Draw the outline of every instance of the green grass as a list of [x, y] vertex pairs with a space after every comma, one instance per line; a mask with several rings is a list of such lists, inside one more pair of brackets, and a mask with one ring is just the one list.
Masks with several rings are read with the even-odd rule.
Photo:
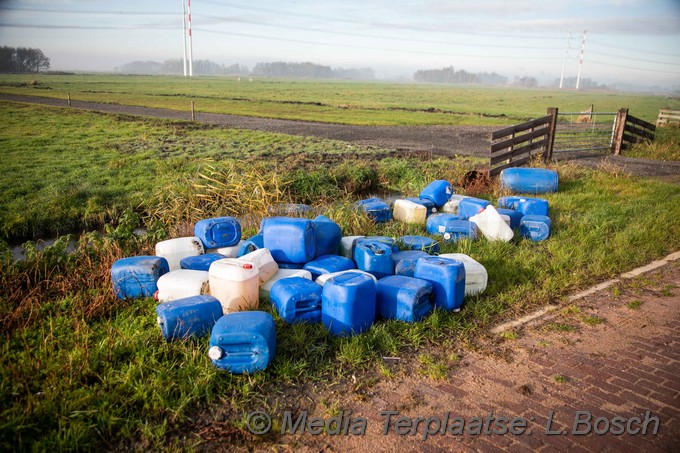
[[569, 380], [569, 378], [560, 374], [555, 374], [554, 376], [553, 374], [553, 379], [556, 383], [561, 384], [567, 383]]
[[[393, 357], [434, 379], [443, 379], [458, 360], [454, 353], [511, 313], [525, 312], [679, 249], [680, 218], [675, 214], [680, 187], [658, 181], [560, 165], [560, 192], [548, 195], [554, 231], [549, 240], [539, 243], [518, 239], [510, 243], [472, 242], [442, 245], [442, 253], [463, 252], [478, 260], [489, 271], [489, 285], [484, 294], [469, 298], [459, 314], [438, 310], [417, 324], [381, 320], [360, 336], [333, 339], [320, 325], [285, 325], [276, 314], [277, 356], [267, 371], [248, 376], [235, 376], [215, 370], [207, 356], [207, 338], [166, 344], [156, 325], [153, 299], [118, 301], [113, 297], [109, 273], [113, 261], [124, 256], [153, 253], [154, 242], [172, 230], [169, 221], [202, 194], [221, 200], [229, 199], [229, 193], [214, 193], [205, 188], [207, 175], [219, 186], [234, 187], [233, 173], [280, 182], [284, 195], [294, 202], [303, 198], [341, 224], [344, 234], [424, 234], [423, 226], [369, 223], [350, 209], [360, 187], [415, 194], [431, 179], [459, 177], [474, 161], [373, 158], [368, 148], [329, 171], [324, 160], [343, 155], [343, 143], [250, 132], [224, 130], [187, 124], [4, 104], [0, 105], [5, 122], [0, 124], [3, 158], [2, 204], [7, 216], [0, 219], [5, 233], [49, 224], [51, 214], [81, 226], [85, 219], [112, 218], [116, 221], [102, 232], [82, 236], [76, 253], [65, 254], [66, 240], [39, 252], [30, 246], [27, 261], [11, 264], [6, 250], [0, 250], [0, 331], [4, 333], [0, 356], [0, 449], [38, 450], [59, 449], [148, 449], [187, 448], [201, 439], [190, 436], [215, 418], [234, 444], [250, 438], [243, 430], [247, 412], [263, 408], [274, 416], [300, 403], [310, 391], [324, 395], [349, 383], [353, 397], [364, 397], [372, 375], [388, 377], [402, 371], [385, 368], [383, 357]], [[161, 220], [146, 236], [136, 237], [131, 232], [143, 221]], [[494, 202], [502, 193], [495, 186], [483, 195]], [[576, 329], [567, 323], [554, 323], [554, 330], [562, 332]], [[83, 193], [76, 204], [70, 186], [79, 185]], [[81, 205], [98, 196], [87, 217]], [[281, 159], [272, 159], [271, 147], [282, 146]], [[64, 208], [43, 215], [53, 204]], [[174, 194], [170, 200], [158, 196], [158, 192]], [[248, 202], [257, 203], [259, 197], [249, 194]], [[119, 172], [111, 162], [124, 162]], [[211, 213], [209, 205], [195, 205]]]
[[629, 301], [626, 305], [629, 309], [636, 310], [640, 309], [641, 305], [642, 307], [643, 301], [641, 300], [637, 299], [635, 300]]
[[189, 112], [191, 99], [195, 101], [197, 111], [352, 124], [385, 125], [462, 124], [511, 124], [542, 116], [548, 107], [557, 107], [564, 112], [582, 111], [594, 103], [596, 111], [616, 111], [622, 107], [630, 108], [631, 114], [654, 123], [660, 108], [680, 109], [678, 98], [613, 92], [590, 92], [547, 89], [523, 89], [511, 87], [489, 87], [342, 81], [316, 81], [257, 78], [252, 82], [231, 77], [195, 77], [100, 75], [32, 75], [0, 75], [0, 93], [33, 95], [65, 99], [69, 92], [73, 100], [81, 100], [165, 108]]
[[[281, 191], [266, 202], [290, 196], [301, 202], [337, 199], [369, 193], [378, 189], [415, 193], [442, 163], [424, 162], [420, 159], [383, 159], [365, 167], [353, 165], [353, 159], [369, 159], [374, 152], [389, 155], [388, 151], [354, 146], [355, 158], [344, 159], [348, 144], [344, 142], [214, 127], [186, 122], [174, 122], [0, 102], [0, 150], [2, 157], [0, 164], [0, 239], [26, 238], [96, 228], [118, 217], [129, 208], [166, 220], [169, 215], [176, 221], [201, 214], [201, 210], [211, 209], [199, 199], [215, 188], [224, 196], [214, 200], [213, 210], [238, 208], [241, 215], [246, 202], [252, 208], [253, 192], [245, 183], [258, 184], [258, 179], [265, 178], [270, 188], [277, 186]], [[464, 169], [481, 160], [460, 158], [448, 172], [447, 177], [460, 177]], [[175, 211], [178, 202], [186, 209], [183, 213]], [[213, 182], [200, 176], [212, 177]], [[259, 206], [261, 213], [267, 207]]]
[[672, 161], [680, 161], [680, 125], [676, 123], [663, 127], [657, 128], [654, 141], [650, 142], [644, 142], [636, 144], [629, 150], [622, 151], [622, 155], [628, 157], [634, 157], [659, 160]]

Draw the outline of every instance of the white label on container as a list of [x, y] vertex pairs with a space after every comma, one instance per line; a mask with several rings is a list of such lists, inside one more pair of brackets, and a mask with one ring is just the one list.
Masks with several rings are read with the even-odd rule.
[[438, 225], [438, 231], [441, 233], [445, 233], [446, 231], [446, 227], [444, 225], [440, 225], [439, 227]]

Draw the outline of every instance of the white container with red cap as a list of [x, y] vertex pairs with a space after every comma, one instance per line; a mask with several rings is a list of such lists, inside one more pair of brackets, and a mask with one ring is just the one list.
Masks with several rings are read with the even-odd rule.
[[261, 248], [240, 257], [239, 259], [256, 264], [259, 270], [259, 284], [262, 285], [274, 276], [279, 269], [278, 265], [272, 256], [269, 250], [265, 248]]
[[215, 261], [209, 267], [209, 278], [210, 294], [220, 301], [225, 315], [232, 312], [254, 310], [258, 309], [259, 268], [255, 263], [239, 259], [229, 258]]

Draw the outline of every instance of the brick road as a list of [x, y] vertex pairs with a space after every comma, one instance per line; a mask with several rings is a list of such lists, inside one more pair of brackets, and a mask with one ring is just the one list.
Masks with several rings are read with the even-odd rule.
[[[414, 373], [380, 381], [362, 399], [354, 395], [341, 395], [339, 408], [353, 411], [351, 417], [366, 417], [368, 427], [364, 436], [286, 435], [280, 437], [278, 447], [307, 451], [574, 451], [602, 452], [680, 451], [680, 378], [680, 262], [674, 262], [658, 270], [613, 286], [563, 306], [558, 310], [514, 331], [515, 337], [489, 343], [478, 352], [466, 352], [458, 366], [450, 370], [444, 379], [431, 379]], [[385, 418], [380, 411], [395, 410], [405, 417], [437, 417], [442, 423], [447, 412], [471, 422], [472, 417], [486, 418], [489, 413], [526, 420], [527, 428], [522, 434], [451, 435], [444, 429], [422, 441], [423, 423], [414, 434], [397, 435], [393, 423], [387, 436], [382, 434]], [[626, 420], [637, 434], [616, 434], [616, 426], [609, 426], [615, 433], [579, 435], [572, 432], [588, 430], [587, 423], [574, 425], [577, 410], [592, 413], [591, 426], [599, 418]], [[641, 433], [646, 416], [649, 421], [646, 434]], [[559, 434], [545, 434], [552, 413], [550, 430]], [[606, 422], [602, 419], [597, 426], [605, 432]], [[659, 422], [657, 434], [653, 433], [656, 418]], [[430, 426], [433, 430], [438, 424], [434, 420]]]

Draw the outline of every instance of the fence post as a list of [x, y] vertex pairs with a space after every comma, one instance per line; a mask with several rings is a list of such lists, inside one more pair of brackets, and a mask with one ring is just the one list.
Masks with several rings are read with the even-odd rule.
[[195, 101], [191, 100], [191, 120], [194, 121], [195, 121], [195, 107], [194, 102]]
[[546, 146], [542, 158], [544, 163], [549, 163], [552, 159], [552, 154], [553, 150], [556, 131], [557, 120], [558, 112], [558, 108], [551, 108], [553, 107], [547, 109], [547, 115], [551, 116]]
[[67, 92], [67, 96], [68, 106], [70, 109], [72, 106], [70, 94], [70, 92]]
[[617, 112], [614, 134], [612, 142], [612, 148], [611, 153], [615, 155], [620, 155], [622, 150], [623, 142], [623, 137], [628, 114], [628, 109], [622, 108]]

